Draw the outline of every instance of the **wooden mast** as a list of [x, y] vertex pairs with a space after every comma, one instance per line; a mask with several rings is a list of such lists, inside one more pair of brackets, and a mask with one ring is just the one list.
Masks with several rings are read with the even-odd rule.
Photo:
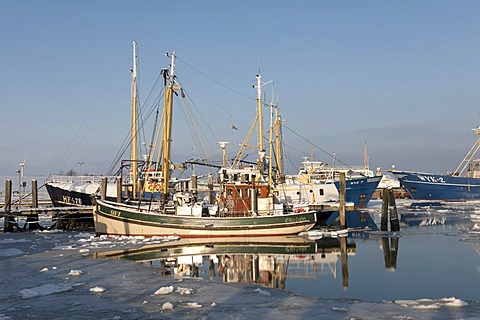
[[257, 83], [256, 87], [257, 91], [257, 104], [258, 126], [258, 143], [259, 151], [260, 151], [264, 150], [263, 133], [263, 122], [262, 105], [262, 101], [261, 97], [262, 93], [262, 87], [261, 76], [259, 73], [256, 77]]
[[131, 71], [132, 76], [131, 93], [131, 153], [131, 174], [133, 185], [133, 194], [135, 198], [137, 196], [138, 188], [138, 154], [137, 156], [138, 148], [138, 123], [137, 96], [137, 55], [136, 48], [137, 44], [135, 40], [133, 40], [133, 67]]
[[275, 111], [275, 140], [276, 146], [275, 150], [276, 158], [276, 164], [279, 177], [284, 174], [283, 169], [283, 149], [282, 132], [281, 128], [282, 124], [282, 120], [278, 113], [278, 108], [276, 108]]
[[162, 139], [163, 150], [162, 155], [162, 191], [164, 202], [168, 201], [169, 189], [170, 171], [170, 167], [171, 159], [170, 161], [171, 145], [172, 117], [173, 115], [173, 92], [177, 89], [181, 89], [174, 86], [175, 78], [174, 70], [175, 62], [175, 52], [172, 52], [171, 56], [171, 60], [168, 78], [168, 82], [165, 83], [164, 112], [164, 120]]

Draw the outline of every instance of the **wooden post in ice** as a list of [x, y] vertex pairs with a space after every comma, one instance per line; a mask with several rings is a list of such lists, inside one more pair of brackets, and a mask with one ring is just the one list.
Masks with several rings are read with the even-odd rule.
[[381, 231], [388, 231], [388, 218], [389, 198], [389, 192], [387, 188], [382, 189], [382, 204], [381, 223]]
[[4, 222], [4, 232], [12, 232], [13, 230], [13, 224], [11, 223], [11, 219], [13, 218], [10, 214], [11, 210], [12, 192], [12, 181], [8, 178], [5, 182], [5, 198], [4, 209], [5, 213]]
[[119, 203], [121, 203], [122, 199], [122, 181], [121, 177], [117, 177], [116, 180], [116, 191], [117, 189], [116, 197], [116, 201]]
[[100, 193], [100, 197], [102, 201], [106, 200], [107, 184], [107, 177], [102, 177], [101, 182]]
[[[41, 229], [39, 224], [38, 215], [39, 214], [32, 214], [27, 216], [26, 222], [23, 229], [25, 230], [28, 227], [29, 230], [32, 230]], [[37, 181], [34, 179], [32, 179], [31, 191], [32, 197], [32, 208], [38, 208], [38, 198]]]
[[396, 206], [395, 200], [394, 193], [393, 189], [389, 189], [389, 202], [390, 222], [390, 227], [391, 231], [398, 231], [400, 230], [400, 226], [398, 216], [398, 212]]
[[37, 184], [37, 180], [33, 179], [32, 180], [31, 190], [32, 196], [32, 208], [38, 208], [38, 195]]
[[340, 180], [339, 201], [339, 206], [340, 224], [340, 228], [342, 229], [346, 228], [346, 204], [345, 206], [346, 198], [346, 177], [345, 172], [340, 172]]
[[390, 231], [400, 231], [400, 226], [398, 216], [398, 211], [397, 211], [393, 189], [384, 188], [382, 195], [382, 203], [381, 226], [381, 231], [388, 231], [388, 222], [390, 219]]

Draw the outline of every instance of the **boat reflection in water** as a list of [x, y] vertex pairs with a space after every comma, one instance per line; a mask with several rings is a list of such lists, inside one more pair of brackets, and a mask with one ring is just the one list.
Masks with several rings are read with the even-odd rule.
[[275, 288], [285, 289], [287, 278], [315, 278], [321, 275], [330, 274], [335, 278], [337, 277], [337, 262], [340, 258], [342, 262], [342, 283], [344, 288], [348, 288], [348, 255], [354, 255], [356, 250], [356, 244], [345, 237], [337, 238], [323, 238], [315, 241], [304, 237], [296, 236], [283, 237], [239, 238], [182, 239], [178, 241], [146, 246], [138, 249], [118, 251], [99, 252], [94, 255], [98, 258], [113, 258], [126, 259], [159, 267], [164, 275], [179, 278], [192, 277], [208, 279], [215, 281], [246, 283], [256, 283]]

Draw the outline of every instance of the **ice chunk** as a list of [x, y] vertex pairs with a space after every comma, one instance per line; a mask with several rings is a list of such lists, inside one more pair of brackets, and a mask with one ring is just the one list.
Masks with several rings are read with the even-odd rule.
[[200, 308], [203, 306], [196, 302], [190, 302], [186, 304], [188, 305], [186, 306], [193, 308]]
[[154, 294], [157, 295], [162, 295], [169, 294], [173, 292], [174, 288], [173, 286], [170, 286], [166, 287], [162, 287], [157, 290]]
[[176, 292], [180, 293], [182, 295], [188, 295], [193, 293], [193, 289], [189, 288], [179, 287], [177, 287]]
[[271, 294], [268, 292], [259, 288], [256, 289], [252, 291], [255, 293], [258, 293], [262, 295], [270, 296]]
[[169, 302], [165, 302], [162, 306], [162, 310], [173, 310], [173, 304]]
[[101, 293], [107, 290], [105, 288], [96, 286], [96, 287], [91, 288], [89, 291], [95, 293]]
[[70, 271], [68, 275], [73, 276], [79, 276], [83, 274], [83, 271], [79, 270], [75, 270], [74, 269], [70, 270]]

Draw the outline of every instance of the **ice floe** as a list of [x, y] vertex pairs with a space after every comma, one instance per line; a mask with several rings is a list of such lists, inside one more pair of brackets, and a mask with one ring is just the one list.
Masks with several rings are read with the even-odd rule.
[[28, 299], [40, 296], [43, 296], [52, 294], [59, 293], [72, 290], [76, 286], [80, 285], [82, 284], [61, 283], [59, 284], [46, 284], [36, 287], [32, 288], [24, 289], [20, 291], [20, 295], [22, 299]]

